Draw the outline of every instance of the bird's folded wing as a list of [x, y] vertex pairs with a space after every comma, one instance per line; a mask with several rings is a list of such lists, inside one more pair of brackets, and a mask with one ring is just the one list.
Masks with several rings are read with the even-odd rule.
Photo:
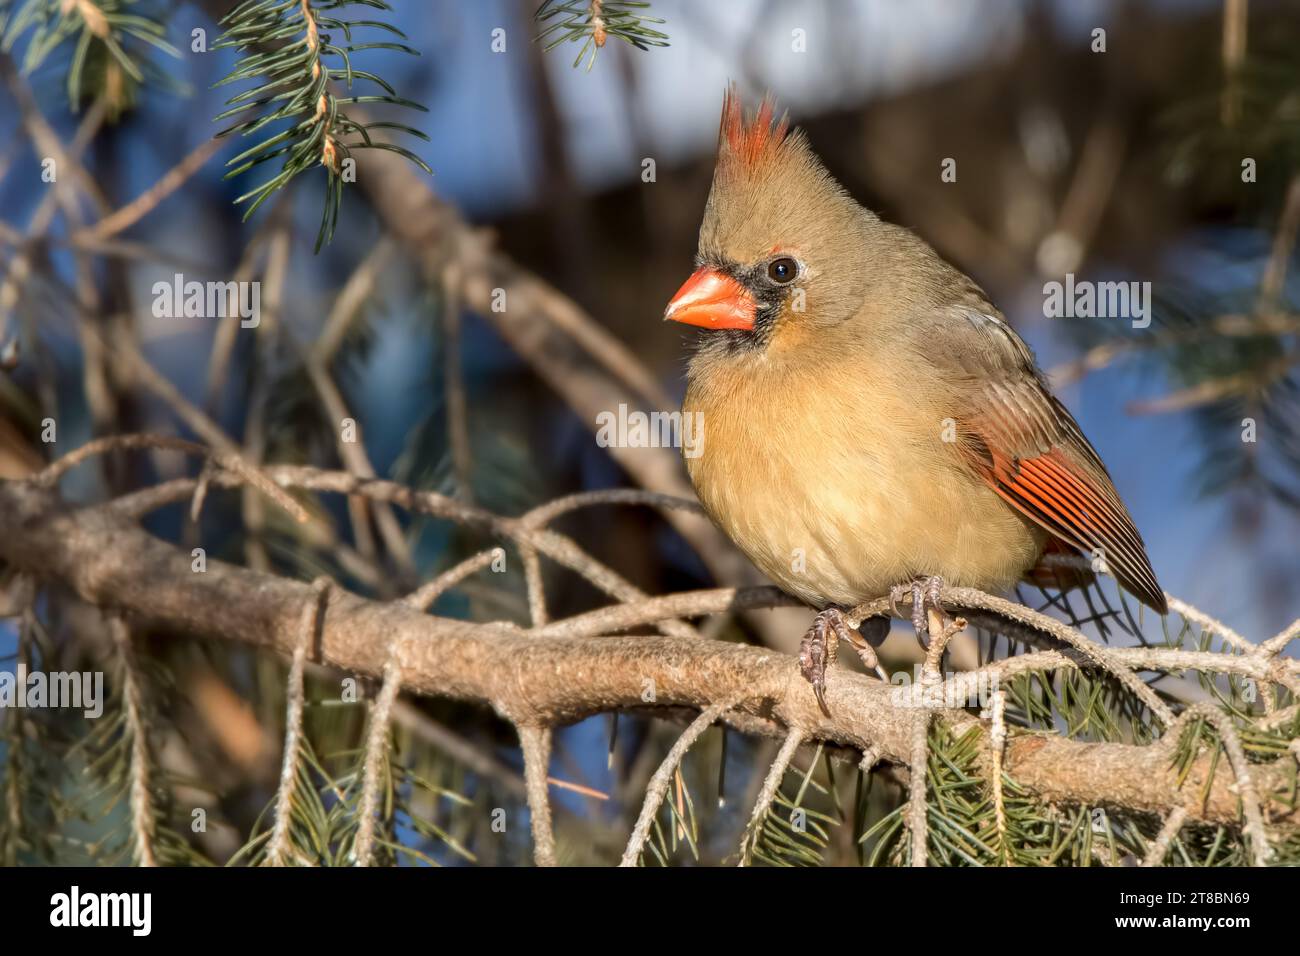
[[930, 360], [950, 366], [943, 370], [955, 386], [958, 450], [980, 477], [1008, 503], [1058, 539], [1099, 559], [1123, 586], [1152, 608], [1164, 614], [1168, 606], [1145, 552], [1145, 547], [1101, 460], [1067, 409], [1049, 392], [1038, 371], [1031, 350], [995, 311], [961, 309], [944, 323], [946, 333], [931, 339]]

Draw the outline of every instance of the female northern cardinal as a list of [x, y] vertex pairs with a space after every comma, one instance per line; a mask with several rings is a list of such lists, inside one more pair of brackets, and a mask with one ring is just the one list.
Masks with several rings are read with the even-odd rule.
[[[1035, 568], [1045, 550], [1083, 551], [1138, 598], [1163, 615], [1168, 606], [1144, 551], [1144, 544], [1100, 460], [1066, 408], [1050, 392], [1030, 350], [976, 285], [907, 229], [884, 222], [851, 198], [816, 158], [803, 136], [775, 118], [770, 97], [748, 123], [733, 89], [724, 97], [717, 166], [700, 233], [696, 270], [669, 303], [664, 318], [708, 329], [690, 363], [683, 414], [702, 413], [704, 443], [686, 463], [702, 506], [750, 559], [782, 588], [822, 610], [804, 641], [801, 663], [822, 704], [828, 643], [851, 636], [839, 610], [910, 586], [918, 634], [924, 636], [926, 600], [936, 607], [941, 583], [1001, 591]], [[859, 636], [853, 643], [870, 663], [875, 657]]]

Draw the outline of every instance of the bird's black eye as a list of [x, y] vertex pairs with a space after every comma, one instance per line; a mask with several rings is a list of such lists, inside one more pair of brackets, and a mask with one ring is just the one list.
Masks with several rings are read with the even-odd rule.
[[771, 261], [768, 265], [767, 272], [769, 279], [779, 284], [787, 284], [795, 279], [798, 273], [798, 263], [792, 257], [781, 257]]

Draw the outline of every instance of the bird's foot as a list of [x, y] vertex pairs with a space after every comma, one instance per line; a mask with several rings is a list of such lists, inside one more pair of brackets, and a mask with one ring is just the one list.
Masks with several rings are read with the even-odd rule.
[[856, 630], [850, 627], [844, 614], [839, 608], [829, 608], [819, 613], [802, 639], [799, 657], [801, 673], [812, 686], [820, 708], [825, 716], [831, 717], [825, 698], [825, 685], [827, 669], [836, 662], [839, 642], [842, 638], [853, 647], [867, 669], [876, 672], [883, 680], [887, 678], [880, 666], [872, 644]]
[[929, 610], [935, 611], [942, 620], [948, 616], [939, 599], [945, 583], [940, 576], [930, 576], [916, 579], [907, 584], [897, 585], [891, 588], [890, 604], [893, 614], [898, 617], [903, 617], [898, 608], [898, 602], [910, 594], [911, 611], [910, 618], [917, 637], [923, 648], [928, 650], [930, 634], [928, 615]]

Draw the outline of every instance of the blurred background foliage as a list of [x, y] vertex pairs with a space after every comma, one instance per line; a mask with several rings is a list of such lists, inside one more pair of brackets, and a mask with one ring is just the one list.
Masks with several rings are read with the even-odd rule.
[[[750, 98], [772, 89], [839, 180], [868, 207], [915, 230], [983, 285], [1032, 345], [1108, 464], [1145, 537], [1164, 586], [1248, 634], [1273, 634], [1296, 615], [1300, 554], [1300, 398], [1295, 242], [1300, 206], [1300, 9], [1284, 0], [996, 0], [992, 2], [609, 2], [599, 24], [587, 3], [398, 3], [382, 15], [420, 56], [392, 47], [357, 52], [354, 66], [381, 77], [389, 102], [427, 104], [401, 119], [429, 139], [407, 143], [433, 188], [524, 267], [564, 291], [639, 358], [673, 399], [683, 390], [683, 338], [659, 322], [663, 305], [689, 270], [712, 170], [718, 106], [728, 78]], [[573, 490], [619, 486], [628, 480], [579, 419], [494, 327], [421, 272], [365, 198], [305, 154], [247, 222], [235, 204], [251, 183], [221, 179], [218, 166], [252, 145], [236, 136], [209, 147], [237, 53], [215, 42], [233, 3], [106, 0], [0, 0], [0, 257], [4, 334], [22, 357], [0, 380], [0, 476], [21, 477], [55, 453], [40, 437], [42, 418], [56, 418], [60, 450], [102, 433], [178, 429], [177, 421], [127, 380], [95, 378], [95, 337], [130, 342], [245, 449], [265, 461], [340, 465], [336, 419], [312, 376], [323, 367], [361, 429], [375, 472], [513, 515]], [[156, 819], [170, 861], [254, 859], [278, 778], [285, 709], [285, 664], [249, 650], [148, 634], [137, 639], [147, 672]], [[403, 703], [395, 723], [383, 844], [392, 863], [519, 863], [530, 857], [519, 760], [511, 728], [475, 707], [423, 700]], [[86, 728], [54, 714], [10, 718], [3, 746], [9, 802], [27, 824], [0, 839], [4, 862], [130, 859], [118, 839], [130, 722]], [[253, 515], [238, 494], [213, 495], [196, 530], [177, 506], [148, 519], [152, 532], [224, 558], [392, 598], [493, 542], [440, 522], [407, 524], [408, 556], [378, 548], [380, 574], [367, 581], [340, 554], [373, 556], [376, 528], [356, 521], [345, 499], [330, 504], [343, 549], [311, 547], [276, 514]], [[748, 845], [756, 862], [904, 862], [899, 783], [886, 772], [863, 775], [816, 753], [795, 761], [774, 811]], [[563, 861], [616, 859], [648, 779], [679, 727], [637, 714], [590, 720], [559, 733], [553, 771]], [[713, 729], [691, 753], [658, 821], [646, 863], [731, 860], [773, 745]], [[307, 759], [295, 821], [303, 855], [344, 862], [356, 824], [357, 758], [373, 686], [341, 701], [337, 674], [307, 674]], [[599, 508], [566, 516], [558, 526], [650, 594], [710, 585], [710, 573], [666, 523], [647, 510]], [[0, 658], [80, 670], [112, 657], [109, 639], [89, 609], [47, 601], [0, 631]], [[941, 862], [999, 862], [964, 743], [934, 743], [946, 796], [933, 807]], [[260, 278], [264, 324], [242, 335], [235, 322], [151, 316], [151, 287], [180, 271], [189, 279]], [[1043, 316], [1043, 283], [1062, 277], [1151, 281], [1156, 291], [1153, 324]], [[1100, 687], [1023, 682], [1016, 711], [1025, 726], [1065, 727], [1082, 739], [1131, 739], [1145, 724], [1070, 718], [1082, 699], [1096, 717]], [[1093, 862], [1095, 819], [1015, 805], [1024, 862]], [[436, 614], [526, 620], [524, 581], [513, 559], [506, 580], [471, 578], [438, 600]], [[146, 190], [193, 149], [215, 157], [125, 233], [99, 240], [85, 228]], [[91, 205], [50, 210], [33, 123], [82, 156]], [[159, 460], [132, 454], [79, 470], [64, 488], [87, 501], [170, 476]], [[601, 595], [574, 575], [547, 574], [547, 600], [556, 618], [601, 604]], [[1107, 860], [1138, 852], [1152, 821], [1116, 818], [1104, 827]], [[1197, 832], [1178, 842], [1184, 861], [1231, 863], [1242, 858], [1219, 834]], [[463, 378], [469, 455], [457, 462], [448, 373]], [[95, 806], [49, 756], [104, 779]], [[772, 640], [745, 619], [725, 620], [716, 633], [734, 640]], [[318, 250], [323, 196], [334, 239]], [[212, 815], [205, 834], [191, 833], [193, 807]], [[941, 162], [957, 159], [956, 182], [940, 182]], [[506, 808], [506, 833], [491, 828], [492, 808]], [[794, 806], [807, 810], [806, 829], [787, 826]], [[803, 630], [790, 616], [787, 650]]]

